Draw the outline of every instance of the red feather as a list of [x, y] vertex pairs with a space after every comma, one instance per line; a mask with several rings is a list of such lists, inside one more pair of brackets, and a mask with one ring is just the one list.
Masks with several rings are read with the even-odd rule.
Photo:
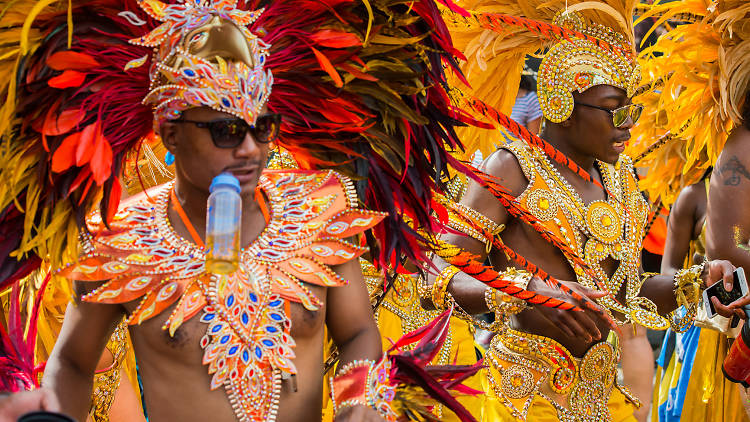
[[73, 70], [66, 70], [61, 74], [52, 78], [47, 82], [50, 87], [61, 89], [80, 86], [84, 81], [86, 77], [86, 74]]
[[361, 45], [361, 41], [356, 35], [349, 32], [344, 32], [327, 29], [323, 29], [311, 35], [310, 38], [318, 44], [325, 47], [338, 48], [344, 48], [353, 47]]
[[66, 137], [61, 144], [55, 151], [52, 157], [51, 170], [56, 173], [62, 172], [68, 169], [76, 163], [76, 150], [81, 137], [81, 132], [76, 132]]
[[43, 134], [49, 136], [55, 136], [65, 134], [69, 132], [81, 122], [84, 117], [84, 113], [78, 109], [68, 109], [56, 116], [54, 115], [50, 115], [45, 119], [42, 131]]
[[47, 60], [47, 65], [54, 70], [84, 70], [99, 67], [101, 64], [90, 55], [73, 51], [62, 51], [52, 54]]
[[87, 125], [81, 133], [75, 155], [76, 159], [76, 165], [81, 167], [90, 161], [94, 153], [95, 144], [97, 136], [97, 123], [94, 123]]
[[117, 212], [122, 194], [122, 186], [119, 178], [115, 177], [113, 182], [112, 189], [110, 193], [108, 203], [107, 201], [106, 220], [104, 221], [113, 221], [114, 217]]
[[[94, 180], [99, 187], [110, 177], [112, 170], [112, 160], [113, 156], [112, 149], [104, 137], [99, 134], [95, 141], [95, 146], [89, 166], [91, 169]], [[113, 189], [115, 189], [115, 186], [119, 186], [119, 182], [114, 184]]]

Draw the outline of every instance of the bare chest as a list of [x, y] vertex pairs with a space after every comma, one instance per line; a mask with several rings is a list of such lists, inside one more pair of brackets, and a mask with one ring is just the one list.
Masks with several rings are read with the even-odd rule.
[[[177, 305], [176, 303], [159, 314], [139, 324], [130, 327], [136, 353], [142, 352], [149, 355], [156, 354], [163, 357], [167, 357], [176, 362], [201, 364], [203, 350], [201, 346], [201, 341], [207, 334], [208, 324], [200, 321], [202, 311], [197, 315], [183, 323], [171, 334], [166, 326], [169, 316]], [[285, 310], [291, 322], [291, 335], [297, 342], [317, 335], [322, 332], [325, 322], [326, 288], [308, 285], [308, 287], [323, 304], [318, 310], [309, 310], [299, 303], [287, 301]], [[126, 309], [129, 314], [137, 309], [138, 303], [132, 302], [125, 305]]]

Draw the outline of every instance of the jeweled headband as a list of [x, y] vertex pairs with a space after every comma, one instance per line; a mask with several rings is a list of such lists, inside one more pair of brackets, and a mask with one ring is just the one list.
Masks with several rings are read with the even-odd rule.
[[545, 118], [552, 122], [559, 123], [569, 118], [574, 108], [573, 91], [582, 92], [596, 85], [609, 85], [621, 88], [631, 97], [638, 85], [640, 78], [640, 68], [636, 61], [632, 45], [620, 34], [610, 28], [598, 24], [585, 22], [581, 16], [574, 12], [563, 12], [556, 17], [555, 24], [586, 34], [604, 42], [615, 48], [604, 47], [591, 40], [578, 38], [562, 40], [553, 46], [545, 55], [539, 68], [537, 92], [540, 106]]
[[[236, 9], [236, 1], [216, 0], [189, 0], [181, 4], [168, 5], [157, 0], [143, 0], [138, 3], [151, 17], [163, 23], [148, 34], [130, 42], [134, 44], [155, 48], [150, 74], [151, 87], [143, 102], [154, 107], [154, 122], [156, 127], [166, 120], [178, 119], [183, 111], [190, 108], [204, 106], [238, 116], [253, 125], [270, 96], [273, 79], [271, 72], [263, 68], [270, 48], [246, 27], [253, 23], [264, 11], [244, 11]], [[147, 61], [145, 57], [128, 64], [133, 67], [141, 65]]]

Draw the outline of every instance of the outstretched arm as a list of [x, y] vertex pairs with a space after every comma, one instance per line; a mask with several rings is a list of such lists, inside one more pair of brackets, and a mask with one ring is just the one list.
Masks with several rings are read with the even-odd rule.
[[678, 270], [682, 269], [685, 258], [688, 253], [690, 242], [693, 236], [693, 230], [696, 222], [701, 216], [696, 215], [697, 201], [702, 200], [703, 181], [697, 184], [688, 186], [681, 192], [672, 207], [669, 214], [667, 236], [661, 268], [662, 274], [650, 278], [645, 281], [641, 289], [640, 295], [649, 298], [656, 304], [660, 314], [665, 315], [671, 312], [678, 307], [674, 292], [674, 284], [673, 277]]
[[[89, 412], [93, 378], [98, 361], [113, 331], [124, 315], [124, 308], [118, 305], [89, 303], [77, 300], [75, 304], [69, 304], [65, 316], [62, 329], [46, 366], [42, 383], [44, 389], [51, 390], [60, 404], [62, 412], [82, 421], [86, 420]], [[91, 290], [83, 288], [82, 283], [76, 283], [77, 298]]]

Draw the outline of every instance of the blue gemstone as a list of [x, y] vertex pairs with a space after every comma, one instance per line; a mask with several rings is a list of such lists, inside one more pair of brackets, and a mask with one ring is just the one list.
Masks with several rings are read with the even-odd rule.
[[231, 102], [226, 98], [222, 98], [221, 100], [222, 104], [226, 107], [231, 107]]
[[270, 314], [270, 316], [273, 320], [278, 321], [282, 321], [283, 319], [283, 318], [280, 314], [274, 313]]
[[274, 345], [274, 343], [270, 340], [263, 340], [262, 343], [267, 347], [273, 347]]
[[234, 355], [239, 350], [239, 346], [234, 346], [229, 349], [228, 354], [230, 356]]
[[260, 62], [262, 65], [265, 61], [265, 56], [262, 55], [260, 58]]
[[234, 303], [234, 295], [229, 295], [226, 299], [226, 305], [227, 307], [231, 307]]
[[247, 325], [249, 322], [249, 317], [247, 313], [243, 313], [241, 316], [241, 320], [243, 324]]
[[282, 301], [280, 300], [275, 300], [271, 302], [270, 301], [269, 306], [273, 307], [277, 307], [281, 305], [282, 303]]
[[258, 298], [256, 294], [250, 292], [249, 297], [251, 301], [256, 303], [258, 302]]
[[222, 337], [221, 336], [220, 343], [222, 344], [226, 344], [230, 339], [230, 335], [226, 335]]
[[249, 361], [250, 357], [250, 356], [247, 350], [243, 350], [241, 357], [244, 362], [246, 363]]
[[276, 327], [272, 326], [266, 326], [265, 328], [267, 332], [272, 333], [277, 333], [278, 331], [278, 329]]
[[203, 316], [202, 319], [203, 322], [208, 322], [212, 321], [215, 317], [215, 314], [207, 314]]
[[220, 331], [223, 327], [221, 324], [218, 324], [212, 328], [212, 333], [216, 333]]
[[258, 346], [256, 346], [255, 350], [255, 354], [258, 359], [261, 359], [263, 354], [262, 353], [262, 349]]
[[186, 76], [190, 77], [194, 77], [196, 75], [194, 71], [191, 69], [184, 69], [183, 72]]

